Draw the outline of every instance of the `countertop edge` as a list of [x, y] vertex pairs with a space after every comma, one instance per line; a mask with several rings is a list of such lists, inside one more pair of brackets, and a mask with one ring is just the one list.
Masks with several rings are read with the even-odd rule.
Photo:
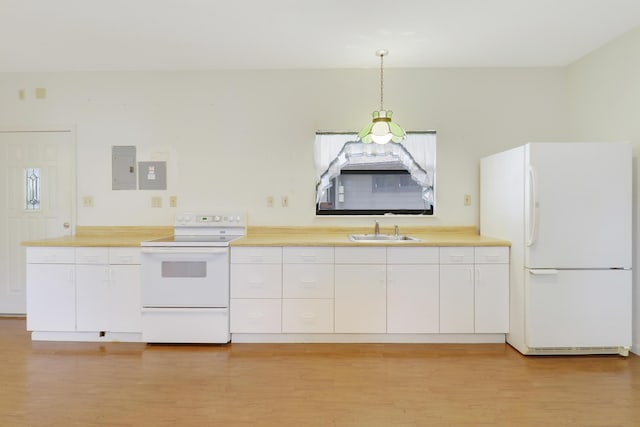
[[[309, 227], [249, 227], [249, 234], [230, 243], [230, 247], [257, 246], [320, 246], [379, 247], [471, 246], [512, 246], [509, 241], [477, 234], [475, 227], [408, 227], [402, 230], [402, 234], [408, 234], [421, 240], [415, 241], [389, 242], [355, 242], [349, 240], [348, 235], [355, 232], [370, 232], [369, 228], [355, 227], [333, 227], [329, 228]], [[173, 227], [78, 227], [78, 235], [20, 242], [22, 246], [31, 247], [138, 247], [144, 241], [173, 235]]]

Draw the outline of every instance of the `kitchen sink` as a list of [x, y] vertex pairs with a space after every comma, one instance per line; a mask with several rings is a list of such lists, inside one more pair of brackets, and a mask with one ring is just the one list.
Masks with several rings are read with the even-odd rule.
[[349, 234], [349, 240], [357, 242], [401, 242], [420, 241], [420, 239], [411, 236], [403, 235], [381, 234]]

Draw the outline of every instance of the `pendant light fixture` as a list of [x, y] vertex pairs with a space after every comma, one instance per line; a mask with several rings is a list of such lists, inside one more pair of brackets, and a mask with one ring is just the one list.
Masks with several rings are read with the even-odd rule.
[[373, 142], [379, 144], [385, 144], [391, 141], [398, 143], [405, 139], [406, 133], [402, 127], [392, 121], [392, 111], [384, 110], [383, 103], [383, 66], [384, 58], [389, 52], [385, 49], [377, 50], [375, 54], [380, 57], [380, 110], [372, 112], [373, 118], [372, 123], [368, 125], [359, 132], [358, 136], [363, 143], [369, 143]]

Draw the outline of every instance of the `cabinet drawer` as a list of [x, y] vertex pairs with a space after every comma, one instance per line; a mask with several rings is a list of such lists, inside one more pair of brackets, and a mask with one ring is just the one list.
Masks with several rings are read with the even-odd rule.
[[509, 263], [509, 247], [475, 247], [475, 263], [478, 264], [506, 263]]
[[335, 264], [386, 264], [386, 247], [335, 247]]
[[333, 264], [313, 264], [309, 265], [303, 264], [285, 264], [283, 267], [283, 298], [333, 298], [334, 292], [334, 268]]
[[440, 247], [440, 264], [474, 264], [474, 247]]
[[387, 250], [387, 264], [439, 264], [439, 247], [389, 247]]
[[282, 309], [282, 333], [333, 333], [334, 329], [333, 324], [333, 299], [284, 299]]
[[27, 263], [42, 263], [65, 264], [71, 264], [75, 263], [75, 248], [69, 247], [28, 247], [26, 251], [26, 259]]
[[278, 299], [231, 299], [230, 306], [230, 329], [232, 333], [281, 333], [281, 314], [282, 300]]
[[141, 264], [141, 253], [140, 248], [130, 247], [121, 247], [119, 248], [115, 247], [113, 248], [109, 248], [109, 264]]
[[282, 262], [282, 247], [231, 247], [231, 263], [250, 263], [254, 264], [259, 263], [265, 264], [278, 263]]
[[311, 264], [315, 263], [326, 264], [330, 264], [334, 263], [334, 247], [283, 247], [283, 263], [291, 263], [298, 264], [296, 263]]
[[258, 264], [254, 265], [231, 265], [231, 298], [281, 298], [282, 294], [282, 270], [280, 264], [273, 264], [263, 265]]
[[75, 260], [76, 264], [107, 264], [109, 259], [108, 252], [108, 248], [96, 247], [76, 247], [76, 253]]

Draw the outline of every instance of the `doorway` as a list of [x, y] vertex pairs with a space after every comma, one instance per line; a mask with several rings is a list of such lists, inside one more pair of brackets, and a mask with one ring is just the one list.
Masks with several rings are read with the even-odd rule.
[[72, 234], [75, 220], [74, 212], [76, 187], [75, 182], [75, 134], [71, 129], [53, 130], [0, 130], [0, 314], [26, 314], [26, 272], [25, 248], [21, 246], [21, 241], [49, 238]]

